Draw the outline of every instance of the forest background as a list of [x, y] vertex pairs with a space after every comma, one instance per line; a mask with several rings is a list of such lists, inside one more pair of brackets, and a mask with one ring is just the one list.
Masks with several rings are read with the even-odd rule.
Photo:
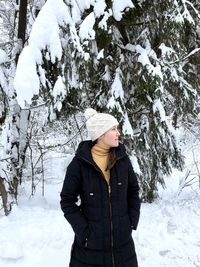
[[22, 181], [32, 180], [32, 195], [34, 195], [35, 184], [44, 180], [45, 174], [44, 166], [45, 154], [50, 150], [73, 153], [81, 139], [86, 138], [83, 114], [84, 109], [91, 106], [101, 112], [111, 112], [120, 122], [122, 138], [133, 161], [140, 183], [142, 200], [149, 202], [154, 201], [157, 197], [158, 184], [165, 186], [164, 175], [169, 175], [173, 168], [184, 169], [184, 159], [177, 141], [177, 128], [193, 132], [198, 138], [200, 78], [200, 1], [173, 0], [164, 1], [120, 1], [88, 0], [80, 1], [70, 0], [66, 1], [38, 0], [8, 0], [0, 2], [0, 21], [1, 25], [0, 56], [0, 127], [1, 141], [0, 178], [0, 194], [5, 214], [10, 212], [12, 204], [16, 203]]

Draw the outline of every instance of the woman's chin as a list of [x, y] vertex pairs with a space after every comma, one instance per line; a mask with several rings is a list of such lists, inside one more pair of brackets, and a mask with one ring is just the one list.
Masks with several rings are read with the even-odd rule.
[[114, 143], [113, 146], [114, 147], [118, 147], [119, 145], [119, 141], [118, 141]]

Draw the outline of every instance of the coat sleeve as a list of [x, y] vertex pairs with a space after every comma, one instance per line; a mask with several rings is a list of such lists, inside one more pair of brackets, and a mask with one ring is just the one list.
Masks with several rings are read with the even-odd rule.
[[130, 159], [128, 157], [128, 207], [131, 224], [132, 229], [136, 230], [137, 229], [138, 221], [139, 223], [140, 211], [141, 201], [139, 197], [139, 187], [136, 175], [133, 169]]
[[61, 192], [60, 196], [61, 198], [60, 204], [65, 217], [72, 227], [74, 232], [80, 243], [82, 243], [85, 239], [87, 235], [88, 229], [88, 223], [86, 219], [81, 210], [81, 207], [77, 203], [81, 188], [81, 169], [78, 160], [74, 157], [72, 161], [69, 165], [66, 172], [65, 178]]

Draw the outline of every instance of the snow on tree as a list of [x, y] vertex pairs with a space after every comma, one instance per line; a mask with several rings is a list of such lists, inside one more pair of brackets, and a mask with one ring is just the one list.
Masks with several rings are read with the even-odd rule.
[[182, 168], [183, 160], [181, 153], [176, 143], [176, 133], [177, 121], [187, 120], [188, 114], [194, 114], [196, 100], [199, 94], [199, 86], [200, 82], [198, 77], [199, 69], [199, 35], [200, 5], [199, 1], [160, 1], [127, 1], [81, 0], [55, 1], [47, 0], [36, 19], [31, 30], [27, 45], [20, 55], [14, 82], [18, 101], [22, 108], [42, 104], [48, 105], [51, 118], [55, 117], [52, 113], [69, 116], [90, 106], [102, 111], [113, 112], [120, 122], [123, 133], [122, 137], [139, 164], [140, 169], [139, 173], [143, 199], [152, 202], [157, 195], [157, 183], [164, 185], [163, 175], [169, 174], [173, 167]]
[[1, 39], [0, 47], [3, 47], [4, 51], [0, 53], [0, 64], [2, 64], [0, 70], [0, 101], [1, 105], [0, 120], [0, 142], [1, 150], [0, 173], [0, 193], [4, 209], [6, 215], [10, 212], [12, 204], [17, 202], [18, 188], [22, 181], [22, 175], [25, 159], [25, 155], [27, 147], [27, 142], [26, 133], [28, 125], [28, 121], [29, 111], [22, 111], [16, 99], [16, 92], [13, 86], [13, 79], [15, 75], [16, 63], [18, 59], [18, 55], [26, 40], [26, 31], [28, 20], [26, 18], [27, 10], [34, 1], [30, 1], [29, 6], [26, 1], [21, 2], [17, 1], [9, 0], [7, 1], [2, 1], [0, 5], [1, 11], [2, 11], [0, 17], [3, 26], [4, 34]]

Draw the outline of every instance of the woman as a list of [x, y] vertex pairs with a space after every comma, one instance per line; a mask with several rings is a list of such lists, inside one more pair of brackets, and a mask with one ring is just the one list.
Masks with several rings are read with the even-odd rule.
[[[75, 238], [72, 246], [70, 263], [69, 267], [136, 267], [138, 266], [133, 239], [131, 234], [133, 229], [136, 230], [139, 219], [140, 209], [139, 189], [137, 180], [130, 161], [125, 151], [125, 146], [119, 143], [119, 138], [120, 134], [117, 128], [118, 122], [112, 115], [104, 113], [98, 113], [91, 108], [86, 110], [85, 114], [86, 120], [86, 126], [91, 139], [90, 141], [84, 141], [80, 143], [75, 156], [72, 161], [68, 166], [65, 179], [61, 193], [61, 207], [67, 220], [71, 225], [75, 234]], [[80, 203], [77, 202], [80, 196]]]

